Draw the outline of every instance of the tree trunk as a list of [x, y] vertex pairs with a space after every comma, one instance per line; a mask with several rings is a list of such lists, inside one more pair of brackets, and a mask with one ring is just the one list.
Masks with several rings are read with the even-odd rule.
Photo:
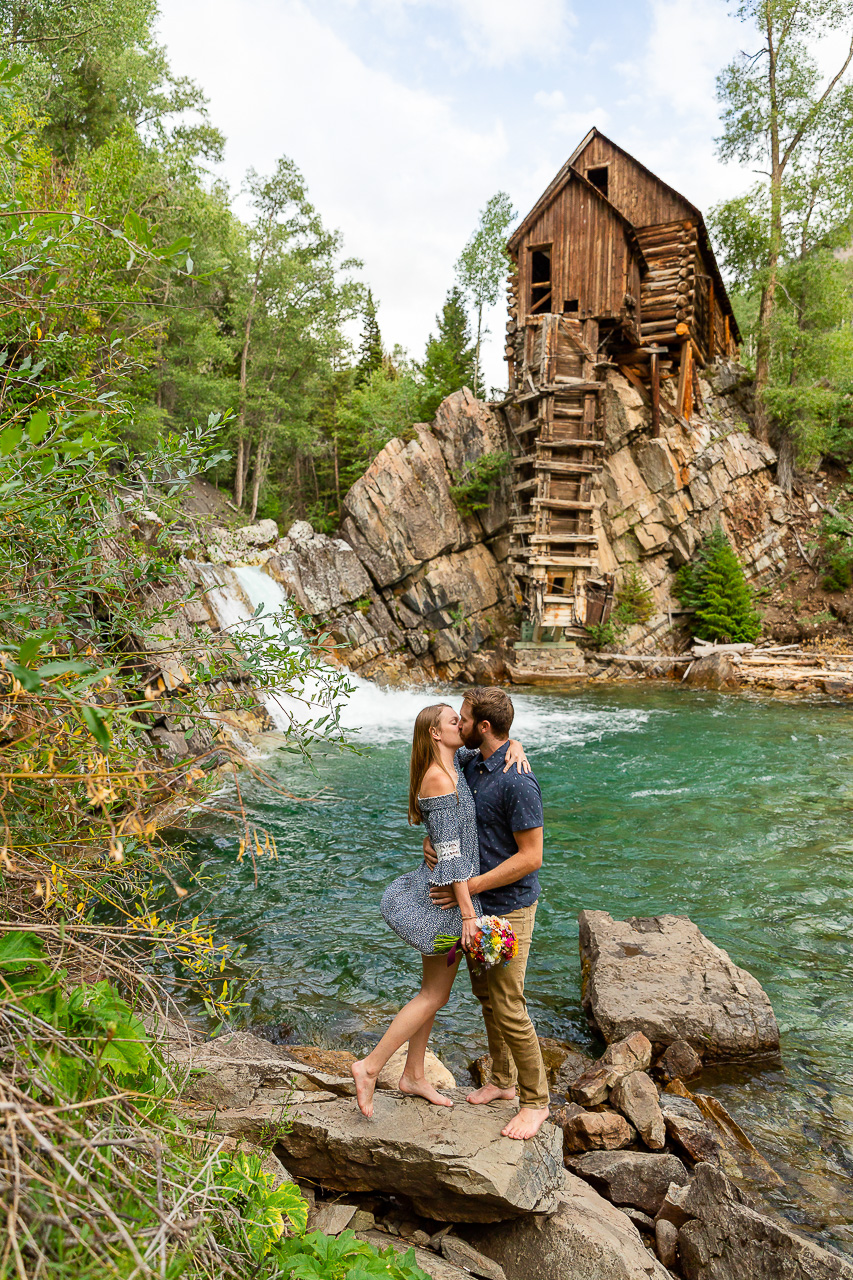
[[333, 438], [334, 477], [338, 511], [338, 517], [339, 523], [341, 516], [341, 505], [342, 507], [341, 497], [339, 467], [338, 445], [337, 434]]
[[478, 309], [477, 333], [475, 351], [474, 380], [474, 386], [473, 390], [476, 397], [480, 398], [480, 360], [481, 344], [482, 324], [483, 306], [481, 302]]
[[244, 337], [241, 356], [239, 385], [240, 389], [240, 405], [238, 421], [237, 465], [236, 467], [234, 500], [237, 507], [242, 507], [249, 466], [250, 449], [245, 439], [245, 420], [248, 358], [252, 325], [263, 265], [269, 246], [273, 220], [267, 222], [265, 239], [259, 255], [253, 281], [252, 291], [244, 328]]
[[252, 435], [250, 432], [246, 437], [243, 446], [243, 457], [241, 479], [241, 494], [245, 496], [246, 487], [248, 483], [248, 478], [250, 470], [252, 453]]
[[252, 498], [250, 524], [256, 519], [260, 490], [261, 486], [265, 477], [270, 456], [272, 439], [270, 434], [261, 437], [256, 452], [252, 491]]
[[791, 493], [795, 462], [795, 443], [789, 429], [785, 428], [780, 434], [777, 442], [777, 461], [776, 482], [778, 486], [786, 495]]
[[248, 456], [250, 451], [246, 448], [245, 433], [245, 417], [248, 357], [254, 307], [257, 294], [257, 274], [244, 330], [244, 339], [242, 347], [239, 384], [240, 390], [240, 405], [238, 421], [237, 463], [236, 467], [234, 500], [237, 507], [242, 509], [245, 487], [245, 481], [248, 470]]
[[766, 444], [770, 437], [770, 422], [763, 394], [770, 380], [772, 353], [772, 325], [774, 317], [779, 265], [783, 235], [782, 220], [782, 184], [783, 168], [780, 151], [776, 73], [777, 51], [774, 41], [773, 18], [767, 11], [767, 32], [769, 63], [771, 170], [771, 204], [770, 237], [766, 274], [761, 296], [757, 339], [755, 435]]

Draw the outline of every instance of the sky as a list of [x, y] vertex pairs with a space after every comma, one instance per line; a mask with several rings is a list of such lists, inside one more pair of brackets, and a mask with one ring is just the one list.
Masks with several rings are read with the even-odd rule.
[[[363, 260], [362, 278], [373, 290], [385, 346], [401, 344], [419, 359], [454, 276], [454, 264], [490, 195], [505, 189], [523, 217], [590, 127], [597, 126], [702, 209], [747, 188], [753, 175], [717, 161], [714, 140], [719, 131], [715, 76], [737, 51], [755, 45], [755, 35], [737, 21], [727, 0], [360, 0], [205, 0], [161, 0], [160, 34], [175, 73], [192, 76], [209, 95], [212, 121], [227, 137], [225, 160], [219, 171], [237, 196], [248, 167], [266, 174], [283, 154], [298, 165], [325, 224], [342, 230], [346, 254]], [[504, 313], [495, 309], [484, 363], [488, 385], [505, 386], [503, 354]]]

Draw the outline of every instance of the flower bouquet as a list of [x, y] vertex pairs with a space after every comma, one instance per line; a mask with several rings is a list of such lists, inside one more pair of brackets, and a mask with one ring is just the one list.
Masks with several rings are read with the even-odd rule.
[[[469, 958], [476, 969], [485, 970], [508, 963], [518, 954], [518, 939], [508, 920], [495, 916], [480, 916], [475, 922], [478, 930], [474, 945], [468, 952]], [[435, 940], [434, 947], [435, 954], [448, 953], [448, 967], [455, 963], [461, 946], [460, 936], [438, 935]]]

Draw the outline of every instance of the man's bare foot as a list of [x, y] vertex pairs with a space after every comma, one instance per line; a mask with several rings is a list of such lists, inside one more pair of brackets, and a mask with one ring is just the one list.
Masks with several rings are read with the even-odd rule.
[[534, 1137], [549, 1116], [549, 1107], [539, 1108], [522, 1107], [513, 1119], [502, 1129], [502, 1135], [510, 1138], [522, 1140]]
[[453, 1107], [453, 1101], [441, 1094], [429, 1083], [425, 1077], [418, 1079], [408, 1076], [404, 1073], [398, 1083], [398, 1089], [405, 1094], [423, 1097], [429, 1102], [438, 1106]]
[[364, 1116], [370, 1118], [373, 1114], [373, 1098], [378, 1074], [371, 1074], [365, 1066], [364, 1060], [357, 1060], [350, 1065], [351, 1073], [355, 1082], [358, 1106]]
[[517, 1097], [515, 1088], [503, 1089], [493, 1084], [487, 1084], [474, 1091], [467, 1096], [467, 1101], [475, 1105], [484, 1104], [497, 1100], [513, 1100]]

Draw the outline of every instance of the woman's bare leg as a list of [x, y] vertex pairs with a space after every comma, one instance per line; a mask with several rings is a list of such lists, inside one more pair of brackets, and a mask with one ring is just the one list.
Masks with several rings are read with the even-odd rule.
[[[447, 1003], [458, 966], [447, 967], [446, 956], [424, 956], [422, 986], [420, 992], [401, 1009], [374, 1050], [363, 1059], [352, 1064], [351, 1071], [355, 1081], [359, 1108], [366, 1117], [373, 1114], [373, 1094], [378, 1076], [393, 1053], [408, 1041], [410, 1058], [414, 1038], [417, 1053], [421, 1041], [419, 1075], [410, 1077], [408, 1073], [409, 1058], [399, 1085], [404, 1092], [417, 1093], [440, 1105], [452, 1105], [451, 1101], [434, 1091], [423, 1078], [423, 1063], [426, 1044], [436, 1011]], [[412, 1061], [413, 1070], [417, 1070], [417, 1056]], [[421, 1034], [426, 1026], [426, 1035]]]

